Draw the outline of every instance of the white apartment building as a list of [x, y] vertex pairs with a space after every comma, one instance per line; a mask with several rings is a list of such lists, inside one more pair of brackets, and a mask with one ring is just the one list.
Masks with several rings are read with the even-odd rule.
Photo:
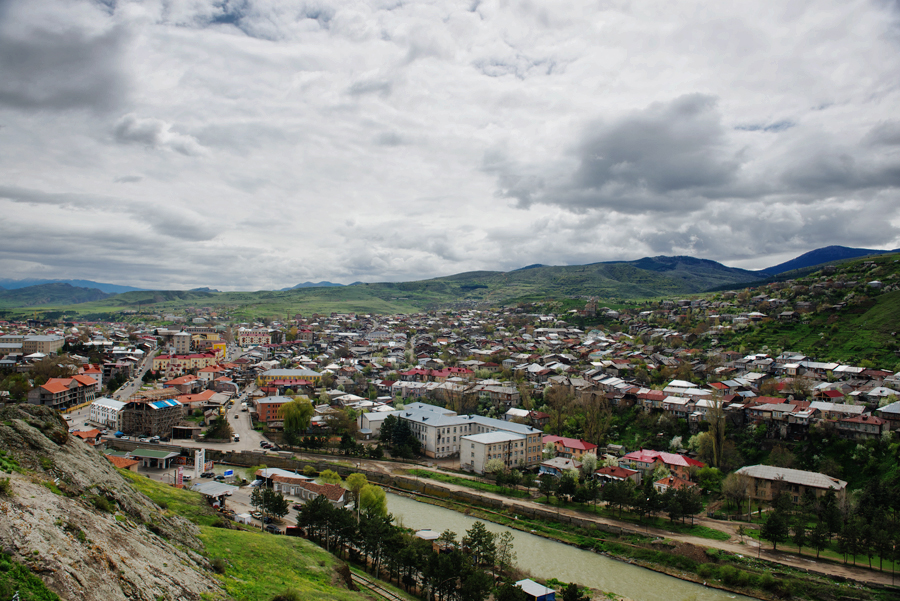
[[[494, 432], [514, 433], [519, 437], [510, 449], [509, 461], [511, 465], [537, 465], [541, 460], [541, 441], [542, 431], [525, 425], [474, 415], [457, 415], [453, 410], [416, 402], [399, 411], [383, 412], [375, 416], [364, 414], [360, 419], [360, 423], [366, 425], [375, 432], [376, 428], [380, 430], [380, 424], [387, 415], [394, 415], [399, 419], [408, 422], [412, 432], [419, 440], [426, 456], [434, 458], [446, 458], [461, 452], [464, 437]], [[461, 464], [471, 463], [465, 458], [461, 456]]]
[[495, 431], [465, 436], [462, 440], [460, 459], [460, 468], [480, 474], [484, 473], [486, 463], [492, 459], [500, 459], [508, 469], [514, 469], [525, 463], [527, 444], [527, 436], [511, 432]]
[[105, 397], [94, 400], [90, 407], [90, 421], [94, 423], [99, 424], [108, 429], [121, 430], [121, 412], [126, 403]]

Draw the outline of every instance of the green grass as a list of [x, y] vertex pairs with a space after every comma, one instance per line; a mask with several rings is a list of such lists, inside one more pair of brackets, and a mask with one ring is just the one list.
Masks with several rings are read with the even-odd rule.
[[413, 469], [406, 472], [407, 474], [437, 481], [466, 487], [482, 491], [518, 498], [525, 498], [531, 495], [524, 491], [499, 486], [477, 480], [427, 470]]
[[31, 572], [29, 568], [13, 560], [4, 554], [0, 554], [0, 599], [12, 599], [14, 594], [18, 592], [20, 601], [59, 601], [59, 597], [47, 588], [41, 580]]
[[333, 583], [336, 559], [329, 553], [304, 539], [299, 538], [236, 530], [228, 530], [203, 526], [200, 537], [205, 546], [207, 557], [225, 559], [227, 566], [224, 575], [217, 576], [227, 592], [234, 598], [246, 601], [269, 601], [272, 597], [289, 589], [297, 591], [303, 600], [361, 601], [366, 598], [358, 593], [335, 587]]
[[201, 494], [184, 489], [179, 489], [126, 470], [119, 470], [121, 474], [131, 482], [135, 488], [165, 509], [166, 515], [179, 515], [199, 525], [208, 526], [220, 518], [213, 509], [209, 507]]

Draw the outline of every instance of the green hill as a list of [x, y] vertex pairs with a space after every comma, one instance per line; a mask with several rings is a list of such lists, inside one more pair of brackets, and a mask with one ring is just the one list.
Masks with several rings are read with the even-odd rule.
[[[764, 345], [772, 349], [788, 349], [826, 360], [894, 369], [900, 360], [900, 262], [895, 255], [883, 255], [845, 262], [797, 279], [772, 295], [787, 299], [792, 305], [800, 301], [813, 303], [814, 310], [801, 316], [800, 322], [789, 323], [769, 320], [728, 340], [728, 345], [759, 349]], [[876, 280], [882, 283], [882, 288], [871, 287], [868, 283]]]
[[[760, 273], [726, 267], [716, 262], [688, 257], [654, 257], [628, 262], [612, 262], [575, 266], [535, 266], [509, 272], [478, 271], [413, 282], [358, 284], [340, 287], [302, 288], [278, 291], [239, 292], [187, 291], [145, 291], [127, 292], [76, 306], [71, 302], [60, 301], [47, 308], [61, 314], [88, 316], [99, 318], [124, 311], [157, 313], [182, 309], [189, 306], [210, 306], [239, 318], [319, 312], [406, 313], [435, 308], [471, 304], [502, 305], [525, 301], [594, 296], [606, 299], [634, 299], [699, 293], [714, 287], [748, 282], [760, 279]], [[5, 307], [24, 307], [32, 305], [7, 303]]]
[[71, 305], [95, 301], [111, 296], [97, 289], [76, 287], [66, 283], [50, 283], [9, 290], [0, 290], [0, 307], [29, 307], [47, 305]]

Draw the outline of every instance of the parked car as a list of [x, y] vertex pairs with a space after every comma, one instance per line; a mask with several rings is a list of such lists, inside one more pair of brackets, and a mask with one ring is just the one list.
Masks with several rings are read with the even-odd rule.
[[235, 419], [239, 419], [239, 415], [235, 415], [234, 418]]
[[216, 474], [213, 472], [204, 472], [201, 474], [201, 478], [214, 478]]
[[256, 519], [260, 519], [262, 518], [262, 514], [258, 511], [251, 511], [250, 513], [251, 517], [252, 517]]
[[215, 480], [220, 482], [225, 480], [226, 478], [224, 475], [220, 474], [215, 476]]
[[261, 486], [264, 482], [263, 480], [257, 479], [250, 483], [251, 488], [252, 487], [256, 487]]
[[278, 535], [282, 534], [282, 531], [276, 526], [272, 524], [269, 524], [265, 526], [265, 530], [270, 533]]
[[265, 516], [263, 519], [263, 523], [268, 524], [270, 524], [274, 522], [274, 520], [273, 518], [269, 516]]
[[269, 443], [265, 441], [261, 441], [259, 444], [260, 447], [264, 447], [269, 444]]
[[185, 481], [190, 481], [192, 478], [193, 477], [189, 474], [183, 474], [182, 479]]
[[300, 510], [304, 507], [303, 506], [302, 504], [293, 504], [292, 507], [292, 509], [299, 511]]

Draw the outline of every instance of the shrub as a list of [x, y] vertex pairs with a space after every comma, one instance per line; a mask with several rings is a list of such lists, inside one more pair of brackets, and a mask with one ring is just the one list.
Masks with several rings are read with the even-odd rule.
[[114, 510], [114, 505], [106, 497], [99, 495], [95, 495], [91, 498], [91, 502], [96, 509], [109, 513], [112, 513]]
[[777, 584], [777, 582], [773, 576], [768, 572], [764, 572], [759, 578], [758, 582], [761, 587], [767, 590], [772, 590]]
[[315, 468], [310, 465], [306, 465], [303, 470], [305, 476], [309, 477], [313, 477], [317, 475]]
[[12, 496], [12, 487], [10, 478], [0, 478], [0, 496], [8, 497]]
[[301, 596], [299, 592], [293, 589], [290, 589], [279, 594], [272, 598], [272, 601], [303, 601]]
[[41, 467], [45, 470], [49, 470], [53, 467], [53, 463], [52, 460], [46, 457], [41, 457], [39, 460]]
[[218, 574], [225, 574], [227, 567], [227, 562], [222, 558], [218, 557], [212, 559], [210, 563], [213, 570]]

